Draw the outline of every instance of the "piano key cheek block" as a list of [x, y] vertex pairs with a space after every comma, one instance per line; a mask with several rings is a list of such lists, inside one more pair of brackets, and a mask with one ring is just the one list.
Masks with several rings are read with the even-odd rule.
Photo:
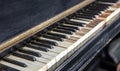
[[82, 46], [88, 42], [90, 40], [97, 34], [106, 27], [113, 23], [115, 20], [119, 18], [120, 14], [120, 1], [115, 0], [111, 1], [105, 0], [68, 0], [49, 0], [26, 0], [14, 1], [16, 0], [9, 1], [4, 0], [0, 1], [0, 10], [1, 8], [0, 15], [0, 45], [0, 71], [53, 71], [68, 58], [77, 50], [82, 48]]

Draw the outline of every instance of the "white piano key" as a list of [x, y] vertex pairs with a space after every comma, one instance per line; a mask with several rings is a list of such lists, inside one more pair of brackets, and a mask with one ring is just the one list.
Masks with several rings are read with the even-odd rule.
[[[82, 35], [78, 35], [75, 33], [80, 31], [81, 30], [77, 31], [72, 35], [70, 35], [62, 33], [51, 31], [51, 33], [57, 33], [65, 35], [68, 37], [65, 41], [69, 42], [73, 42], [72, 43], [76, 41], [82, 37]], [[86, 27], [86, 29], [91, 30], [93, 28]]]
[[82, 26], [72, 25], [67, 23], [63, 23], [64, 25], [73, 26], [78, 27], [80, 31], [81, 27], [83, 27], [87, 25], [85, 24]]
[[49, 60], [53, 58], [53, 57], [57, 55], [58, 54], [48, 51], [50, 52], [46, 52], [38, 50], [31, 48], [27, 47], [23, 47], [23, 49], [31, 50], [32, 51], [38, 52], [43, 56], [40, 56]]
[[35, 49], [27, 47], [23, 47], [23, 49], [31, 50], [32, 51], [39, 52], [41, 55], [41, 53], [50, 55], [51, 56], [55, 56], [57, 54], [53, 53], [49, 52], [51, 51], [47, 52], [46, 52]]
[[93, 28], [89, 27], [85, 26], [85, 27], [80, 28], [82, 29], [86, 29], [91, 30]]
[[[59, 54], [64, 51], [64, 54], [67, 54], [67, 52], [65, 48], [57, 47], [59, 46], [54, 46], [54, 48], [53, 49], [49, 49], [49, 51], [47, 52], [45, 52], [38, 50], [26, 47], [22, 48], [25, 49], [33, 51], [38, 52], [41, 54], [44, 54], [41, 56], [44, 58], [45, 58], [45, 56], [48, 58], [49, 55], [50, 56], [52, 56], [53, 57]], [[43, 55], [44, 55], [45, 55], [44, 57]], [[48, 55], [47, 57], [46, 55]], [[51, 60], [51, 57], [50, 58]]]
[[118, 8], [110, 6], [107, 10], [112, 11], [114, 11], [118, 9]]
[[58, 46], [66, 48], [69, 47], [72, 43], [73, 45], [73, 43], [65, 41], [60, 42], [62, 41], [58, 41], [46, 38], [42, 37], [39, 38], [41, 39], [50, 40], [54, 41], [58, 43]]
[[113, 5], [116, 3], [106, 2], [97, 2], [101, 4]]
[[[72, 26], [78, 27], [79, 29], [83, 26], [72, 25], [67, 23], [62, 23], [63, 25]], [[85, 25], [85, 24], [84, 23], [84, 25]]]
[[[41, 63], [37, 61], [30, 61], [25, 59], [20, 58], [12, 55], [8, 56], [8, 58], [13, 59], [13, 60], [19, 61], [19, 62], [22, 62], [24, 63], [28, 66], [27, 68], [29, 68], [29, 69], [34, 71], [34, 70], [44, 70], [44, 69], [47, 69], [44, 63]], [[43, 68], [45, 68], [43, 69]], [[44, 66], [44, 67], [43, 67]]]
[[[46, 54], [41, 53], [42, 57], [47, 59], [47, 57], [49, 61], [47, 62], [46, 63], [48, 69], [53, 66], [56, 62], [55, 56], [51, 56]], [[36, 59], [41, 62], [41, 60], [37, 57]], [[57, 54], [56, 55], [57, 57]]]
[[[51, 67], [56, 63], [63, 57], [67, 55], [67, 50], [66, 49], [63, 49], [61, 50], [61, 48], [56, 48], [56, 49], [53, 48], [53, 49], [50, 49], [50, 51], [48, 51], [48, 52], [52, 52], [53, 51], [53, 52], [59, 51], [56, 53], [56, 56], [53, 56], [53, 58], [51, 58], [51, 60], [49, 62], [47, 62], [47, 66], [49, 70], [50, 67]], [[46, 56], [45, 56], [45, 54], [42, 54], [44, 57], [48, 57], [46, 53]], [[47, 53], [47, 52], [46, 52]]]
[[93, 21], [94, 20], [82, 18], [76, 18], [82, 20], [89, 22]]
[[[44, 59], [48, 59], [47, 61], [45, 60], [46, 61], [44, 62], [47, 66], [47, 68], [53, 67], [51, 66], [53, 65], [60, 60], [63, 56], [67, 55], [67, 50], [65, 50], [65, 48], [56, 47], [56, 46], [52, 49], [49, 50], [51, 51], [45, 52], [34, 49], [26, 47], [22, 48], [25, 49], [30, 50], [41, 53], [42, 57], [34, 57], [38, 60], [37, 61], [43, 62], [44, 60]], [[42, 60], [40, 59], [43, 58]]]
[[[29, 50], [41, 53], [41, 57], [34, 57], [36, 58], [38, 62], [46, 64], [42, 66], [44, 67], [45, 65], [47, 68], [48, 69], [53, 65], [57, 62], [56, 61], [54, 57], [58, 55], [57, 54], [55, 55], [51, 55], [51, 52], [44, 52], [42, 53], [40, 52], [42, 52], [42, 51], [30, 48], [26, 47], [22, 48], [25, 49]], [[54, 54], [55, 54], [55, 53], [54, 52]]]
[[69, 36], [71, 35], [59, 32], [54, 31], [50, 31], [50, 33], [55, 33], [59, 34], [57, 33], [67, 36], [67, 38], [71, 37]]
[[[72, 35], [61, 33], [53, 31], [49, 31], [52, 33], [57, 33], [67, 36], [68, 39], [72, 38], [72, 37], [81, 38], [82, 36], [75, 34]], [[77, 32], [77, 31], [76, 30], [76, 32]], [[67, 40], [67, 39], [66, 38], [66, 40]], [[73, 39], [71, 39], [71, 40], [72, 40]]]
[[11, 63], [9, 63], [5, 61], [0, 61], [0, 63], [13, 68], [21, 71], [33, 71], [33, 68], [32, 70], [30, 69], [28, 68], [30, 67], [26, 67], [26, 68], [15, 65]]
[[45, 65], [43, 64], [42, 64], [36, 61], [31, 61], [18, 57], [11, 55], [10, 55], [7, 57], [14, 60], [15, 58], [16, 61], [25, 62], [29, 65], [31, 65], [31, 64], [36, 66]]
[[67, 55], [67, 50], [65, 48], [61, 48], [61, 47], [56, 46], [52, 49], [49, 50], [52, 52], [53, 52], [57, 53], [56, 60], [59, 61], [63, 56]]
[[75, 19], [69, 19], [72, 21], [83, 23], [88, 24], [91, 22], [81, 20]]
[[49, 49], [51, 52], [60, 53], [60, 52], [65, 50], [65, 48], [62, 48], [57, 46], [53, 46], [54, 48], [53, 49]]
[[[69, 24], [63, 23], [63, 25], [70, 26], [78, 27], [79, 31], [80, 30], [82, 26], [78, 26]], [[77, 30], [76, 29], [76, 31], [77, 31]]]

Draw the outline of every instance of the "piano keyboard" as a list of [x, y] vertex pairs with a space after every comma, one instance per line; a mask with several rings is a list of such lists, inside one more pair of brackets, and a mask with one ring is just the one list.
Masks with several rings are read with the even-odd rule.
[[81, 46], [88, 41], [103, 28], [106, 26], [106, 21], [104, 20], [117, 10], [119, 9], [118, 5], [114, 5], [113, 7], [114, 2], [113, 4], [107, 4], [103, 2], [94, 2], [87, 6], [74, 13], [69, 16], [68, 16], [60, 21], [59, 21], [54, 24], [43, 30], [31, 37], [26, 40], [15, 46], [13, 47], [16, 47], [16, 50], [10, 54], [9, 54], [0, 60], [0, 71], [8, 71], [6, 70], [13, 71], [47, 71], [45, 70], [51, 71], [55, 69], [58, 66], [67, 58], [73, 53]]

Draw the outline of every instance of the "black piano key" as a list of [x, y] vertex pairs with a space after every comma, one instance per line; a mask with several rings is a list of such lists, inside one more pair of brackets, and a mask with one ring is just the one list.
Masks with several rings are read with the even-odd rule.
[[80, 13], [81, 14], [76, 14], [77, 17], [81, 17], [82, 16], [95, 18], [95, 15], [90, 14], [86, 14]]
[[81, 12], [79, 13], [75, 13], [75, 15], [81, 16], [85, 16], [94, 17], [94, 15], [90, 13], [91, 14], [87, 13], [83, 13]]
[[19, 53], [17, 52], [13, 52], [12, 55], [22, 58], [28, 60], [32, 61], [36, 61], [36, 58], [32, 56], [24, 54]]
[[35, 41], [39, 42], [51, 45], [57, 46], [59, 44], [53, 41], [49, 40], [40, 39], [36, 37], [34, 37], [33, 40], [37, 40]]
[[79, 12], [87, 13], [85, 12], [90, 13], [101, 13], [101, 11], [100, 10], [96, 10], [88, 9], [82, 9], [82, 10], [77, 12], [81, 13]]
[[97, 10], [101, 11], [106, 9], [108, 7], [99, 7], [95, 6], [97, 7], [92, 7], [86, 8], [92, 10]]
[[86, 13], [96, 15], [101, 14], [101, 11], [96, 10], [92, 10], [86, 9], [88, 10], [83, 11], [83, 14], [85, 12]]
[[24, 43], [24, 45], [30, 48], [36, 49], [39, 50], [46, 52], [49, 51], [47, 48], [40, 46], [33, 45], [28, 43]]
[[107, 5], [103, 4], [105, 5], [98, 3], [95, 4], [88, 7], [92, 7], [96, 8], [100, 7], [98, 8], [108, 7], [110, 5], [105, 4]]
[[106, 4], [94, 3], [92, 4], [91, 4], [85, 7], [90, 7], [97, 8], [100, 7], [98, 8], [107, 7], [111, 5]]
[[60, 26], [62, 27], [66, 27], [74, 29], [79, 30], [79, 28], [75, 26], [69, 26], [61, 24]]
[[46, 34], [50, 35], [55, 36], [66, 39], [69, 38], [65, 35], [56, 33], [51, 33], [49, 32]]
[[82, 27], [86, 24], [84, 23], [80, 23], [72, 21], [67, 21], [69, 20], [65, 21], [65, 24], [75, 25], [76, 26], [80, 26]]
[[0, 71], [21, 71], [16, 69], [15, 69], [5, 65], [1, 64], [0, 65]]
[[22, 67], [26, 67], [28, 66], [24, 63], [13, 60], [9, 58], [3, 58], [4, 61], [17, 65]]
[[92, 13], [85, 11], [87, 12], [81, 12], [81, 14], [79, 13], [75, 14], [77, 15], [81, 15], [82, 14], [86, 16], [96, 17], [94, 16], [99, 14], [101, 13], [93, 12]]
[[89, 10], [85, 10], [83, 11], [79, 11], [77, 12], [78, 14], [81, 13], [87, 14], [96, 15], [100, 14], [100, 11], [95, 11]]
[[108, 4], [96, 3], [97, 6], [102, 7], [107, 7], [112, 5]]
[[75, 18], [77, 17], [73, 14], [71, 15], [70, 15], [63, 19], [62, 21], [70, 21], [71, 18]]
[[76, 29], [68, 28], [69, 27], [65, 27], [61, 26], [63, 27], [59, 26], [56, 28], [61, 29], [68, 30], [74, 32], [76, 32]]
[[63, 41], [64, 39], [59, 37], [46, 35], [43, 35], [44, 38], [47, 38], [59, 41]]
[[72, 16], [70, 19], [82, 18], [86, 19], [90, 19], [90, 20], [94, 18], [96, 16], [91, 14], [86, 14], [82, 13], [84, 14], [80, 13], [77, 13], [73, 15], [76, 17], [72, 18]]
[[118, 2], [118, 0], [98, 0], [101, 2], [105, 2], [114, 3]]
[[85, 16], [79, 16], [79, 15], [76, 17], [80, 18], [91, 19], [92, 21], [93, 17]]
[[36, 45], [46, 47], [52, 49], [54, 47], [51, 45], [47, 45], [47, 44], [34, 41], [32, 41], [29, 43]]
[[106, 8], [97, 8], [99, 9], [95, 8], [97, 9], [91, 8], [89, 9], [92, 10], [104, 11]]
[[71, 35], [73, 34], [73, 32], [66, 30], [57, 29], [53, 29], [53, 31], [63, 33]]
[[24, 53], [32, 55], [37, 57], [41, 57], [41, 54], [39, 52], [35, 52], [30, 50], [20, 48], [19, 50], [18, 48], [18, 51]]

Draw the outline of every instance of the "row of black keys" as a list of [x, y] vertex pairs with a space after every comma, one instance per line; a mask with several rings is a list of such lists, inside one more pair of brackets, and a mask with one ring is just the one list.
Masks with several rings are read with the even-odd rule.
[[82, 9], [81, 9], [75, 13], [67, 17], [69, 18], [73, 18], [77, 19], [77, 17], [81, 18], [92, 19], [96, 17], [94, 16], [100, 14], [100, 11], [103, 11], [111, 5], [100, 4], [96, 3], [93, 3], [87, 6]]
[[[55, 46], [59, 45], [55, 42], [50, 40], [47, 40], [39, 39], [38, 36], [34, 36], [33, 35], [32, 40], [30, 40], [19, 45], [16, 47], [18, 47], [20, 48], [16, 50], [19, 51], [19, 52], [13, 52], [12, 55], [22, 58], [32, 61], [36, 61], [35, 57], [32, 56], [40, 57], [42, 55], [40, 53], [28, 50], [23, 49], [20, 47], [26, 46], [30, 48], [36, 49], [39, 50], [46, 52], [49, 50], [47, 49], [52, 49], [54, 45]], [[63, 39], [64, 37], [64, 39], [68, 37], [67, 36], [59, 34], [47, 33], [47, 35], [43, 35], [44, 38], [47, 38], [52, 39], [58, 41], [63, 41], [59, 39]], [[3, 60], [13, 64], [18, 65], [22, 67], [26, 67], [28, 66], [24, 63], [19, 62], [8, 58], [3, 58]], [[77, 31], [77, 28], [72, 28], [71, 26], [71, 29], [76, 29]], [[24, 54], [18, 53], [20, 52], [24, 53], [26, 54]], [[40, 36], [39, 33], [38, 35]], [[58, 30], [57, 32], [59, 32]]]
[[[67, 36], [60, 34], [56, 34], [48, 32], [44, 35], [42, 35], [40, 32], [37, 36], [33, 36], [32, 39], [31, 41], [31, 39], [27, 42], [22, 43], [22, 46], [27, 46], [34, 49], [41, 50], [46, 52], [49, 50], [47, 49], [51, 49], [54, 47], [52, 46], [57, 46], [58, 44], [56, 42], [48, 40], [43, 40], [38, 38], [38, 36], [42, 36], [42, 37], [52, 39], [58, 41], [62, 41], [67, 38]], [[109, 6], [107, 5], [108, 6], [103, 6], [102, 4], [102, 6], [98, 4], [91, 4], [93, 5], [88, 5], [90, 6], [83, 8], [85, 9], [80, 10], [74, 14], [74, 16], [77, 20], [77, 18], [81, 18], [81, 17], [83, 18], [92, 19], [94, 15], [96, 15], [100, 13], [100, 11], [101, 11], [107, 8]], [[67, 24], [74, 25], [72, 26], [68, 26], [61, 24], [61, 23], [54, 27], [56, 28], [51, 30], [53, 30], [53, 31], [67, 34], [72, 35], [75, 31], [79, 29], [79, 28], [75, 26], [80, 26], [82, 27], [86, 24], [84, 23], [80, 23], [68, 20], [71, 18], [74, 18], [73, 17], [73, 16], [71, 17], [70, 15], [70, 18], [68, 17], [67, 21], [66, 18], [63, 22]], [[20, 52], [24, 53], [26, 54], [21, 54], [17, 52], [15, 52], [11, 53], [15, 56], [26, 59], [31, 61], [35, 61], [36, 60], [33, 56], [34, 56], [40, 57], [41, 55], [40, 53], [28, 50], [23, 49], [21, 47], [18, 47], [22, 49], [20, 49], [17, 50]], [[9, 62], [23, 67], [27, 67], [28, 66], [24, 63], [19, 62], [8, 58], [3, 58], [3, 60]], [[99, 8], [99, 9], [96, 8], [100, 7]], [[32, 56], [30, 55], [34, 55]]]
[[[57, 46], [58, 44], [57, 43], [53, 41], [40, 39], [34, 36], [30, 42], [26, 42], [21, 44], [23, 45], [18, 45], [19, 47], [20, 48], [16, 50], [23, 53], [24, 53], [26, 54], [21, 54], [17, 52], [13, 52], [12, 55], [22, 58], [32, 61], [35, 61], [36, 60], [33, 56], [40, 57], [42, 55], [40, 53], [28, 50], [23, 49], [20, 47], [27, 46], [34, 49], [41, 50], [47, 52], [49, 47], [51, 49], [54, 47], [52, 46]], [[62, 40], [58, 40], [58, 38], [57, 39], [54, 37], [59, 37], [60, 39], [60, 37], [63, 38], [67, 38], [67, 36], [59, 34], [47, 33], [48, 34], [43, 36], [43, 37], [56, 40], [60, 41]], [[27, 67], [28, 66], [24, 63], [19, 62], [8, 58], [3, 58], [3, 60], [16, 65], [23, 67]], [[51, 37], [47, 36], [50, 35], [51, 35]], [[7, 68], [9, 67], [4, 67]], [[32, 56], [30, 55], [34, 55]], [[52, 38], [53, 37], [55, 38]]]

